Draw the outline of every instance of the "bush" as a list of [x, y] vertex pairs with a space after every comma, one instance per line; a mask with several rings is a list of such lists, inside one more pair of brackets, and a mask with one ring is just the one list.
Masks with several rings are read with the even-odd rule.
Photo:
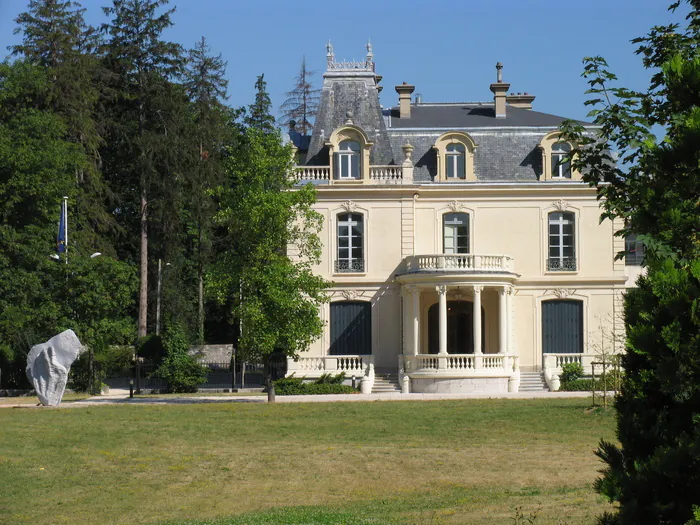
[[[565, 382], [561, 381], [560, 391], [592, 391], [593, 379], [576, 379], [574, 380]], [[599, 381], [596, 381], [597, 385], [598, 386], [602, 387], [602, 384], [598, 385]]]
[[274, 382], [276, 394], [283, 395], [312, 395], [335, 394], [345, 394], [357, 392], [351, 386], [342, 384], [344, 377], [344, 372], [335, 376], [329, 374], [325, 374], [312, 383], [304, 382], [304, 378], [299, 378], [292, 376], [280, 379]]
[[161, 378], [167, 381], [167, 387], [163, 390], [167, 393], [189, 393], [196, 392], [198, 385], [205, 382], [207, 377], [207, 369], [198, 363], [196, 359], [188, 354], [188, 344], [184, 329], [178, 324], [169, 326], [162, 343], [168, 353], [163, 362], [156, 370], [153, 375]]
[[583, 375], [584, 371], [581, 363], [573, 362], [575, 363], [567, 363], [562, 366], [562, 372], [560, 376], [560, 381], [563, 383], [568, 383], [580, 379]]

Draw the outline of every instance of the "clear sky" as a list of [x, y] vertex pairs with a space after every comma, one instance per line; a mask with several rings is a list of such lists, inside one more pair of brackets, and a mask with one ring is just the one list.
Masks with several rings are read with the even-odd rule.
[[[188, 48], [204, 35], [215, 53], [221, 53], [228, 64], [230, 104], [237, 106], [251, 103], [256, 76], [264, 72], [275, 109], [284, 101], [286, 91], [292, 88], [303, 54], [315, 74], [315, 85], [320, 88], [325, 67], [325, 43], [330, 39], [334, 46], [337, 60], [363, 59], [368, 38], [372, 40], [377, 73], [383, 75], [381, 101], [385, 107], [398, 104], [398, 96], [392, 87], [404, 81], [416, 85], [416, 93], [422, 94], [424, 102], [491, 101], [490, 83], [495, 81], [495, 63], [504, 63], [504, 81], [511, 83], [511, 91], [535, 94], [535, 110], [583, 120], [588, 112], [584, 106], [586, 83], [581, 77], [583, 56], [603, 55], [626, 87], [643, 89], [650, 75], [644, 70], [630, 40], [646, 33], [651, 26], [683, 21], [683, 15], [666, 11], [670, 0], [586, 0], [572, 3], [552, 0], [461, 0], [444, 1], [408, 0], [354, 0], [350, 2], [331, 0], [170, 0], [177, 9], [173, 17], [174, 26], [164, 35]], [[13, 35], [15, 17], [28, 6], [28, 0], [0, 0], [0, 56], [7, 54], [6, 47], [18, 42], [21, 35]], [[111, 0], [83, 0], [89, 23], [96, 24], [105, 21], [100, 8]]]

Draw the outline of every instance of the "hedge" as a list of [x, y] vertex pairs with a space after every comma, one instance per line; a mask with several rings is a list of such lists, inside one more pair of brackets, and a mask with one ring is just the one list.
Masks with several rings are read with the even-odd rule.
[[292, 376], [274, 381], [275, 393], [279, 395], [313, 395], [336, 394], [346, 394], [358, 392], [351, 386], [342, 384], [345, 375], [342, 373], [334, 377], [326, 375], [312, 383], [304, 382], [304, 378], [299, 378]]

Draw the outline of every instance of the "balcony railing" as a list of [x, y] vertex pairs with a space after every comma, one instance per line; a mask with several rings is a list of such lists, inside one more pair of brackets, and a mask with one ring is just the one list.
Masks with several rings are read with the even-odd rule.
[[353, 259], [355, 260], [335, 260], [335, 273], [361, 273], [365, 271], [364, 260]]
[[325, 373], [331, 373], [336, 374], [343, 371], [348, 379], [354, 375], [360, 377], [364, 375], [368, 370], [369, 366], [374, 362], [374, 356], [370, 355], [339, 355], [337, 356], [299, 356], [296, 361], [288, 360], [288, 375], [294, 373], [296, 377], [319, 377]]
[[450, 272], [514, 272], [514, 262], [512, 257], [504, 255], [455, 254], [434, 254], [432, 255], [424, 255], [410, 256], [406, 258], [406, 269], [407, 273], [439, 271]]
[[403, 179], [403, 170], [402, 166], [392, 165], [372, 165], [369, 169], [369, 177], [359, 179], [336, 179], [331, 176], [331, 170], [330, 166], [296, 166], [294, 169], [294, 177], [296, 181], [327, 181], [331, 183], [352, 181], [370, 184], [400, 184]]
[[547, 271], [577, 271], [577, 263], [575, 257], [565, 257], [561, 258], [547, 258]]
[[502, 373], [507, 376], [519, 372], [519, 357], [514, 355], [499, 354], [419, 354], [417, 355], [406, 355], [400, 356], [403, 360], [403, 369], [405, 374], [418, 373], [438, 374], [443, 373], [465, 377], [496, 373]]

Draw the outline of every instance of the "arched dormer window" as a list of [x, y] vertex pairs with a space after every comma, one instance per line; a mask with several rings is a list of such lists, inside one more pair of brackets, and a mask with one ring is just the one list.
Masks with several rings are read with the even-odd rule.
[[552, 179], [571, 179], [571, 164], [568, 158], [570, 156], [571, 146], [566, 142], [556, 142], [552, 147], [551, 161], [552, 171]]
[[332, 178], [331, 183], [341, 182], [348, 183], [357, 183], [369, 177], [370, 148], [373, 144], [365, 132], [361, 128], [350, 123], [347, 123], [341, 127], [334, 130], [325, 144], [329, 149]]
[[449, 132], [440, 136], [432, 147], [436, 150], [437, 160], [437, 173], [435, 179], [437, 181], [475, 181], [476, 179], [474, 168], [474, 151], [477, 145], [468, 134], [461, 132]]
[[354, 179], [359, 180], [361, 177], [361, 148], [359, 142], [351, 140], [345, 140], [340, 142], [338, 152], [335, 154], [336, 158], [335, 167], [335, 178], [341, 180]]
[[561, 134], [557, 130], [544, 136], [537, 147], [542, 155], [542, 171], [540, 175], [540, 180], [556, 180], [560, 181], [581, 180], [580, 174], [572, 169], [570, 160], [572, 149], [572, 144], [561, 140]]
[[466, 179], [465, 163], [466, 149], [464, 145], [460, 143], [452, 143], [447, 146], [445, 155], [446, 163], [445, 169], [447, 179]]

